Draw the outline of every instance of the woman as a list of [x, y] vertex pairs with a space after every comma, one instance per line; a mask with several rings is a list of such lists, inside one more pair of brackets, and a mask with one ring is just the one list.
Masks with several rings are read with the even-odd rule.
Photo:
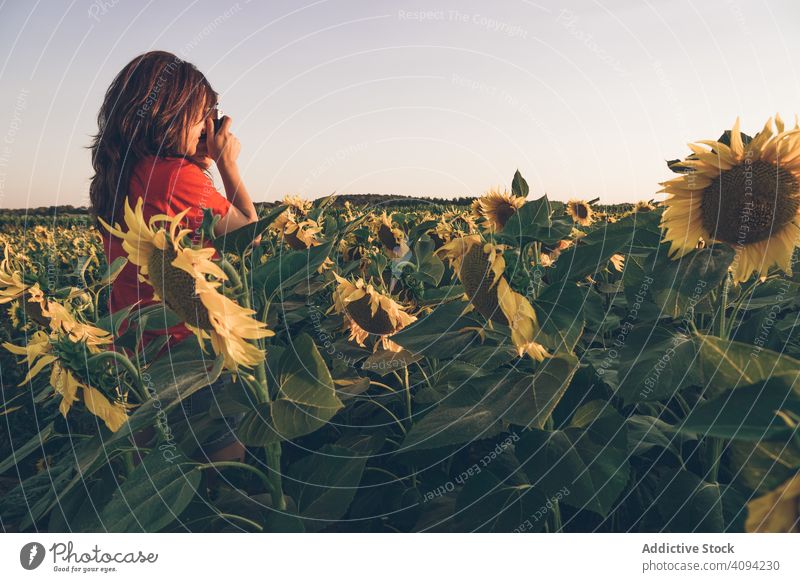
[[[142, 198], [145, 220], [158, 213], [173, 216], [187, 209], [187, 227], [197, 231], [202, 223], [204, 207], [221, 216], [214, 229], [217, 236], [255, 222], [257, 218], [256, 209], [242, 181], [237, 163], [241, 142], [230, 132], [231, 118], [224, 116], [218, 132], [214, 128], [218, 96], [203, 74], [193, 65], [168, 52], [154, 51], [136, 57], [117, 75], [108, 90], [98, 116], [99, 130], [91, 146], [94, 175], [89, 189], [92, 213], [110, 224], [122, 221], [125, 198], [133, 208]], [[138, 280], [137, 267], [129, 262], [111, 286], [110, 311], [114, 312], [134, 305], [142, 307], [155, 303], [152, 288]], [[200, 445], [200, 455], [212, 460], [243, 460], [245, 448], [232, 434], [237, 418], [229, 418], [227, 431]], [[172, 421], [207, 411], [214, 398], [212, 389], [220, 384], [213, 384], [183, 401]], [[146, 331], [142, 340], [145, 345], [163, 333], [170, 333], [169, 344], [174, 345], [192, 334], [181, 324], [164, 331]], [[126, 256], [120, 241], [100, 227], [109, 264], [119, 256]], [[218, 192], [206, 172], [216, 162], [227, 197]], [[154, 433], [152, 427], [134, 436], [137, 444], [149, 443]]]

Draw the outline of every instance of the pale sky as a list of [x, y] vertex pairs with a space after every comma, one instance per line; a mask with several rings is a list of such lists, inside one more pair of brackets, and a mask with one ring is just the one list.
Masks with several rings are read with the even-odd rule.
[[243, 145], [240, 161], [246, 184], [256, 200], [272, 201], [290, 192], [315, 197], [332, 193], [378, 193], [420, 196], [475, 196], [494, 186], [509, 187], [514, 171], [519, 167], [537, 197], [544, 193], [559, 201], [575, 196], [610, 203], [652, 198], [669, 174], [663, 160], [685, 155], [689, 140], [715, 139], [741, 115], [743, 130], [753, 134], [777, 111], [790, 121], [800, 109], [800, 89], [795, 58], [800, 58], [800, 4], [792, 0], [660, 0], [576, 1], [378, 0], [135, 2], [130, 0], [0, 1], [0, 208], [87, 203], [91, 167], [87, 149], [103, 94], [118, 71], [137, 54], [154, 49], [169, 50], [196, 64], [210, 80]]

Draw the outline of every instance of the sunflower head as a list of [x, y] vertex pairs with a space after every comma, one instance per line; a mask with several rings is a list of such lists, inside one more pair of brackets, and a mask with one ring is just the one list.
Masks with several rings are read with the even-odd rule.
[[[345, 315], [348, 320], [351, 334], [350, 338], [363, 346], [366, 339], [370, 334], [378, 335], [383, 340], [417, 320], [416, 317], [406, 312], [406, 308], [387, 295], [380, 292], [360, 278], [353, 283], [335, 273], [334, 274], [337, 285], [333, 295], [335, 310], [339, 313]], [[385, 349], [394, 345], [384, 341]]]
[[481, 217], [485, 219], [485, 223], [490, 230], [495, 231], [502, 230], [510, 217], [514, 215], [525, 202], [525, 198], [514, 196], [506, 190], [492, 189], [476, 200], [473, 204], [473, 210]]
[[117, 396], [111, 399], [107, 398], [103, 392], [83, 381], [75, 370], [85, 368], [87, 351], [92, 352], [92, 347], [84, 340], [77, 340], [59, 331], [48, 333], [37, 331], [30, 338], [25, 346], [19, 346], [6, 342], [2, 344], [8, 351], [23, 358], [22, 363], [26, 364], [29, 371], [19, 386], [27, 384], [49, 365], [51, 369], [49, 383], [55, 393], [61, 397], [59, 409], [64, 419], [75, 402], [79, 401], [79, 390], [83, 397], [87, 410], [104, 421], [106, 425], [112, 432], [116, 432], [127, 421], [128, 411], [132, 406], [127, 403], [127, 398], [117, 389]]
[[625, 256], [619, 253], [616, 253], [610, 257], [610, 262], [615, 270], [618, 272], [622, 272], [624, 270]]
[[395, 226], [391, 218], [385, 210], [377, 218], [375, 222], [376, 226], [376, 232], [378, 239], [385, 248], [391, 250], [398, 246], [404, 237], [404, 235], [400, 229]]
[[572, 218], [574, 222], [582, 226], [590, 226], [594, 221], [594, 212], [590, 204], [583, 200], [572, 199], [567, 202], [566, 209], [567, 214]]
[[20, 299], [26, 318], [33, 321], [39, 325], [47, 327], [50, 322], [45, 312], [47, 308], [47, 301], [38, 283], [27, 288], [21, 295]]
[[737, 121], [722, 141], [703, 141], [689, 145], [693, 153], [677, 165], [685, 174], [661, 184], [664, 192], [668, 195], [662, 220], [666, 241], [670, 242], [672, 254], [677, 258], [696, 248], [699, 239], [722, 242], [732, 246], [736, 252], [734, 263], [734, 281], [746, 281], [754, 271], [763, 277], [774, 264], [790, 274], [792, 252], [800, 234], [798, 215], [800, 208], [800, 127], [785, 131], [783, 122], [777, 116], [774, 127], [772, 119], [768, 120], [762, 131], [746, 143]]
[[131, 210], [126, 200], [125, 219], [129, 230], [123, 233], [118, 226], [114, 229], [106, 226], [112, 233], [123, 239], [123, 248], [128, 252], [130, 261], [139, 266], [140, 276], [153, 287], [155, 295], [159, 298], [186, 323], [198, 329], [208, 330], [212, 328], [208, 313], [197, 292], [197, 282], [206, 272], [225, 279], [223, 272], [209, 260], [214, 249], [197, 250], [182, 245], [183, 238], [191, 232], [180, 227], [187, 210], [174, 217], [159, 214], [146, 223], [143, 212], [143, 200], [139, 199], [135, 210]]
[[208, 312], [197, 294], [197, 279], [189, 273], [172, 265], [178, 255], [173, 247], [169, 246], [162, 250], [155, 248], [149, 257], [148, 264], [149, 282], [153, 288], [156, 295], [185, 322], [199, 329], [207, 331], [212, 329]]
[[285, 205], [290, 209], [298, 216], [305, 216], [312, 207], [312, 202], [304, 199], [298, 195], [285, 195], [281, 204]]
[[145, 222], [142, 208], [143, 202], [140, 198], [134, 211], [125, 200], [125, 217], [128, 230], [123, 232], [118, 224], [113, 228], [101, 221], [111, 234], [121, 238], [129, 260], [139, 267], [140, 278], [152, 286], [156, 295], [181, 318], [200, 340], [210, 339], [214, 352], [224, 357], [225, 368], [235, 371], [239, 365], [251, 367], [263, 360], [263, 352], [250, 341], [274, 335], [263, 322], [253, 319], [254, 311], [241, 306], [219, 290], [228, 277], [219, 265], [212, 260], [216, 252], [213, 247], [193, 248], [183, 242], [190, 229], [181, 229], [181, 224], [187, 210], [173, 217], [158, 215]]
[[474, 307], [484, 318], [506, 325], [508, 321], [500, 309], [497, 296], [497, 283], [502, 278], [505, 267], [505, 261], [502, 254], [503, 247], [484, 242], [481, 235], [471, 235], [455, 239], [441, 248], [436, 253], [449, 260], [463, 285], [467, 296]]
[[548, 355], [546, 349], [535, 341], [535, 337], [538, 332], [538, 323], [534, 309], [525, 297], [513, 291], [504, 276], [505, 262], [503, 255], [504, 246], [484, 242], [481, 235], [469, 235], [452, 241], [436, 251], [442, 258], [447, 258], [459, 277], [471, 305], [486, 319], [510, 327], [512, 340], [519, 355], [527, 354], [538, 361], [542, 360]]
[[406, 242], [406, 236], [403, 230], [396, 226], [386, 211], [375, 218], [373, 222], [377, 238], [383, 246], [387, 254], [394, 258], [402, 257], [408, 252], [409, 248]]
[[637, 202], [633, 209], [633, 213], [644, 213], [651, 212], [656, 210], [656, 206], [649, 201], [642, 200]]
[[305, 250], [312, 247], [321, 244], [317, 236], [322, 230], [316, 221], [309, 219], [298, 222], [293, 218], [285, 223], [283, 229], [283, 239], [293, 250]]
[[461, 235], [477, 233], [478, 229], [475, 216], [471, 213], [467, 213], [460, 210], [445, 211], [441, 216], [441, 221], [447, 223], [452, 231]]
[[800, 473], [795, 473], [792, 477], [775, 489], [758, 498], [754, 499], [747, 504], [748, 513], [744, 529], [749, 533], [760, 532], [783, 533], [797, 533], [800, 529]]

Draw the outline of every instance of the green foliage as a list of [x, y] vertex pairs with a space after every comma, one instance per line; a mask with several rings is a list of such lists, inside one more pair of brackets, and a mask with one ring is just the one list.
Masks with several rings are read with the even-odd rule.
[[[159, 302], [107, 313], [108, 286], [127, 264], [119, 259], [109, 266], [89, 223], [76, 214], [57, 218], [55, 230], [33, 229], [18, 215], [0, 217], [16, 247], [29, 249], [17, 266], [25, 285], [36, 283], [79, 321], [110, 332], [115, 346], [92, 347], [59, 331], [51, 342], [58, 361], [111, 398], [118, 387], [131, 406], [124, 427], [113, 433], [87, 410], [82, 393], [65, 418], [59, 409], [63, 396], [51, 383], [52, 361], [20, 388], [29, 366], [9, 351], [0, 358], [9, 443], [0, 443], [0, 519], [11, 531], [154, 531], [376, 532], [393, 531], [742, 532], [750, 501], [784, 484], [800, 467], [797, 428], [800, 424], [800, 343], [795, 333], [800, 279], [773, 269], [766, 278], [734, 285], [729, 274], [736, 252], [724, 244], [709, 244], [674, 260], [661, 240], [661, 209], [634, 213], [632, 205], [595, 206], [601, 217], [591, 226], [578, 226], [564, 211], [564, 204], [533, 193], [519, 171], [510, 183], [512, 195], [528, 199], [495, 233], [470, 214], [471, 197], [442, 201], [368, 195], [329, 197], [293, 211], [322, 229], [307, 249], [290, 248], [277, 220], [286, 205], [264, 205], [260, 222], [222, 237], [212, 236], [216, 217], [208, 214], [202, 228], [207, 242], [224, 255], [227, 278], [218, 289], [268, 325], [275, 335], [249, 341], [266, 354], [263, 364], [224, 371], [212, 337], [171, 342], [165, 334], [140, 349], [141, 338], [176, 328], [180, 317]], [[507, 284], [534, 309], [533, 340], [549, 352], [542, 362], [520, 355], [511, 332], [519, 322], [502, 316], [490, 322], [469, 304], [458, 272], [438, 249], [463, 235], [479, 235], [482, 243], [501, 245]], [[405, 307], [416, 320], [384, 337], [360, 334], [343, 303], [333, 273]], [[20, 303], [9, 303], [11, 317], [2, 326], [4, 341], [24, 347], [36, 331], [53, 332]], [[201, 441], [228, 426], [247, 449], [244, 462], [209, 463]], [[384, 248], [375, 218], [385, 209], [405, 244], [400, 254]], [[213, 406], [185, 419], [181, 403], [213, 382]]]

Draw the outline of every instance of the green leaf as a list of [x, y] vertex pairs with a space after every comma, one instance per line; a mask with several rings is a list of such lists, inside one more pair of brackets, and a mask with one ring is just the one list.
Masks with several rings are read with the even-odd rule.
[[344, 516], [357, 491], [367, 458], [366, 456], [359, 456], [349, 449], [339, 446], [327, 444], [318, 451], [309, 455], [298, 461], [289, 468], [286, 484], [287, 493], [295, 500], [299, 514], [303, 519], [306, 531], [319, 531]]
[[281, 399], [270, 403], [264, 403], [259, 405], [245, 416], [236, 430], [236, 436], [247, 446], [263, 446], [297, 438], [311, 433], [322, 427], [338, 412], [339, 408], [324, 408], [298, 404], [285, 399]]
[[554, 267], [552, 281], [579, 280], [606, 267], [611, 256], [624, 251], [630, 244], [633, 233], [630, 229], [616, 229], [613, 224], [594, 232], [560, 255]]
[[513, 424], [542, 429], [569, 386], [572, 378], [579, 366], [578, 360], [573, 354], [562, 354], [544, 360], [533, 375], [521, 374], [513, 374], [499, 384], [490, 397], [490, 401], [484, 405], [498, 416]]
[[[619, 384], [618, 391], [626, 403], [655, 401], [670, 398], [679, 390], [692, 382], [691, 372], [695, 350], [693, 341], [689, 336], [675, 332], [666, 327], [652, 327], [646, 324], [635, 328], [627, 335], [625, 345], [620, 349], [617, 363]], [[615, 351], [607, 350], [610, 358]]]
[[656, 501], [656, 506], [664, 521], [664, 529], [671, 532], [690, 533], [708, 533], [723, 532], [725, 528], [722, 503], [719, 484], [707, 483], [689, 471], [679, 470], [675, 472], [665, 472], [659, 481], [666, 484]]
[[778, 278], [769, 280], [754, 286], [752, 292], [743, 301], [741, 305], [743, 310], [753, 310], [762, 308], [787, 307], [798, 302], [800, 295], [800, 283], [794, 282], [786, 278]]
[[446, 400], [419, 421], [414, 423], [403, 442], [400, 451], [431, 449], [451, 445], [471, 442], [496, 436], [502, 429], [500, 420], [494, 411], [479, 405], [451, 406]]
[[588, 509], [602, 516], [607, 515], [627, 483], [630, 470], [627, 451], [627, 430], [624, 419], [604, 401], [593, 401], [583, 406], [576, 412], [571, 425], [563, 430], [549, 431], [533, 430], [523, 436], [517, 447], [517, 457], [523, 465], [531, 483], [549, 497], [566, 487], [569, 492], [562, 501], [579, 510]]
[[307, 334], [303, 333], [292, 338], [291, 344], [284, 349], [278, 367], [279, 397], [298, 404], [319, 408], [332, 408], [337, 410], [342, 407], [342, 403], [336, 396], [332, 378], [325, 363], [311, 337]]
[[527, 198], [529, 191], [529, 187], [527, 183], [518, 170], [516, 170], [515, 174], [512, 181], [512, 194], [517, 197]]
[[679, 318], [716, 288], [722, 282], [735, 255], [733, 249], [726, 245], [717, 245], [695, 251], [677, 260], [669, 259], [664, 248], [659, 248], [657, 261], [649, 259], [644, 263], [650, 267], [648, 273], [654, 280], [650, 288], [650, 292], [656, 305], [661, 309], [662, 315], [674, 318]]
[[734, 476], [736, 483], [751, 492], [763, 495], [775, 489], [795, 474], [800, 466], [800, 448], [794, 443], [783, 441], [774, 441], [758, 440], [753, 442], [741, 441], [734, 441], [728, 444], [726, 451], [726, 459], [729, 465], [729, 470]]
[[632, 415], [626, 419], [628, 431], [628, 449], [631, 455], [642, 456], [655, 447], [671, 452], [677, 458], [681, 459], [681, 452], [680, 448], [682, 439], [676, 436], [676, 428], [658, 418], [646, 415]]
[[279, 355], [276, 366], [271, 371], [278, 380], [277, 400], [261, 404], [255, 409], [246, 414], [235, 433], [245, 445], [261, 446], [295, 438], [309, 434], [325, 425], [343, 406], [337, 395], [331, 375], [312, 338], [306, 334], [300, 334], [293, 338], [292, 344], [280, 350], [274, 350], [273, 358]]
[[172, 457], [168, 460], [160, 451], [153, 451], [144, 460], [128, 477], [114, 493], [110, 501], [100, 512], [100, 521], [103, 527], [111, 532], [157, 532], [176, 520], [197, 492], [201, 476], [196, 464], [188, 461], [185, 457], [181, 458]]
[[256, 222], [227, 233], [213, 240], [213, 246], [220, 252], [228, 252], [242, 255], [245, 251], [259, 235], [263, 234], [270, 225], [287, 207], [284, 205], [279, 205], [272, 209], [262, 218]]
[[263, 289], [269, 299], [276, 294], [283, 296], [290, 289], [302, 281], [306, 281], [317, 276], [317, 270], [330, 254], [335, 241], [331, 240], [320, 245], [304, 250], [281, 252], [276, 256], [268, 258], [267, 262], [255, 268], [252, 272], [251, 286], [253, 290]]
[[400, 345], [413, 354], [422, 354], [428, 358], [446, 359], [455, 357], [468, 346], [477, 343], [477, 333], [473, 330], [465, 332], [464, 328], [481, 328], [485, 326], [470, 314], [460, 315], [468, 304], [459, 300], [441, 305], [425, 316], [392, 336], [392, 341]]
[[800, 375], [800, 361], [789, 356], [748, 344], [722, 339], [715, 336], [698, 334], [694, 340], [696, 345], [697, 355], [693, 368], [693, 373], [696, 383], [705, 387], [704, 393], [705, 397], [713, 397], [738, 386], [749, 385], [762, 382], [772, 376], [788, 374]]
[[109, 314], [97, 320], [94, 324], [99, 328], [115, 336], [119, 336], [121, 327], [129, 318], [131, 313], [135, 306], [131, 305]]
[[457, 498], [456, 507], [456, 517], [459, 531], [480, 532], [512, 532], [516, 531], [533, 532], [541, 531], [545, 526], [548, 500], [541, 492], [522, 481], [520, 474], [512, 470], [516, 468], [501, 455], [487, 467], [476, 466], [480, 472], [476, 475], [468, 478]]
[[38, 449], [43, 453], [45, 444], [52, 438], [54, 430], [54, 424], [51, 422], [35, 435], [26, 443], [18, 447], [14, 447], [13, 442], [11, 444], [12, 455], [0, 464], [0, 475], [17, 465], [29, 455]]
[[646, 256], [659, 247], [662, 239], [662, 233], [660, 225], [662, 212], [657, 210], [645, 213], [636, 213], [623, 218], [616, 223], [619, 227], [630, 227], [632, 231], [632, 238], [630, 247], [626, 251], [626, 259], [632, 254], [642, 256]]
[[163, 303], [158, 303], [142, 309], [139, 313], [139, 318], [140, 326], [147, 331], [168, 329], [173, 326], [180, 324], [182, 321], [178, 315]]
[[422, 354], [413, 354], [404, 349], [398, 352], [381, 349], [368, 357], [362, 364], [362, 370], [368, 371], [383, 377], [395, 371], [398, 371], [408, 367], [413, 363], [419, 361], [424, 358]]
[[548, 198], [544, 196], [538, 199], [527, 202], [515, 213], [510, 217], [501, 231], [495, 237], [501, 242], [521, 247], [530, 243], [539, 241], [547, 243], [552, 243], [565, 238], [569, 235], [573, 227], [571, 221], [563, 219], [551, 220], [551, 207]]
[[545, 288], [532, 303], [535, 310], [540, 329], [535, 339], [553, 351], [572, 351], [583, 333], [585, 322], [583, 308], [586, 297], [586, 291], [578, 287], [573, 283], [565, 280], [561, 283], [554, 283]]
[[434, 254], [435, 246], [433, 241], [428, 235], [422, 235], [414, 246], [414, 255], [417, 262], [418, 276], [426, 283], [436, 288], [440, 283], [445, 271], [445, 266], [442, 260]]
[[682, 432], [722, 438], [754, 441], [777, 438], [785, 438], [792, 433], [792, 428], [777, 414], [782, 411], [787, 411], [795, 415], [800, 414], [800, 397], [797, 392], [796, 374], [771, 377], [755, 385], [737, 388], [716, 398], [695, 405], [679, 428]]
[[128, 258], [120, 256], [115, 259], [108, 267], [104, 275], [94, 283], [94, 286], [103, 286], [110, 285], [119, 275], [128, 262]]

